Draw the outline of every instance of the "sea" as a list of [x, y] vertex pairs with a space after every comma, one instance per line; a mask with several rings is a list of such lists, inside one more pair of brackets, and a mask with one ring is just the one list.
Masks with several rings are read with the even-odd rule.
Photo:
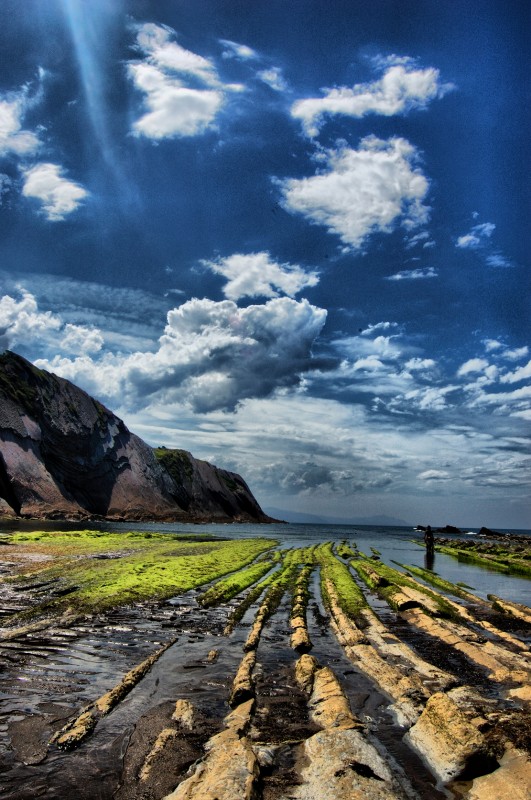
[[[367, 525], [337, 525], [294, 523], [254, 524], [247, 523], [227, 524], [203, 524], [144, 522], [140, 523], [124, 522], [100, 522], [80, 523], [24, 520], [8, 521], [0, 521], [0, 532], [5, 533], [17, 530], [71, 530], [88, 529], [124, 532], [132, 530], [185, 535], [195, 538], [205, 534], [226, 539], [237, 539], [261, 537], [276, 539], [282, 548], [293, 548], [309, 546], [323, 541], [346, 542], [357, 545], [358, 549], [367, 555], [378, 555], [388, 566], [409, 565], [427, 568], [453, 583], [463, 583], [474, 593], [486, 600], [489, 593], [531, 607], [531, 580], [515, 575], [508, 575], [486, 568], [460, 562], [449, 556], [436, 552], [432, 563], [428, 561], [423, 543], [423, 534], [410, 527]], [[461, 534], [443, 535], [454, 540], [479, 539], [479, 529], [471, 528]], [[531, 537], [531, 530], [496, 529], [500, 532]]]

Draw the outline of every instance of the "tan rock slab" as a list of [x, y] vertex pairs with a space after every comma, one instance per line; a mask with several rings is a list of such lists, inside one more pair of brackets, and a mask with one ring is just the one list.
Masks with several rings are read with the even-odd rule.
[[472, 717], [470, 705], [466, 694], [451, 691], [447, 693], [437, 693], [429, 699], [423, 712], [416, 724], [406, 734], [405, 739], [411, 745], [427, 760], [434, 772], [445, 783], [458, 776], [464, 769], [469, 759], [485, 750], [485, 741], [477, 726], [483, 719]]
[[294, 630], [291, 636], [290, 641], [291, 648], [295, 650], [299, 653], [307, 653], [313, 646], [308, 634], [306, 628], [299, 627]]
[[56, 732], [50, 741], [50, 744], [55, 744], [61, 749], [72, 749], [76, 747], [93, 731], [101, 717], [107, 715], [138, 683], [167, 649], [173, 645], [178, 639], [173, 638], [145, 660], [125, 674], [119, 684], [82, 710], [78, 717], [66, 724], [60, 731]]
[[303, 654], [297, 661], [295, 669], [295, 677], [298, 685], [306, 694], [310, 695], [313, 688], [314, 675], [319, 666], [317, 659], [311, 655]]
[[481, 641], [479, 636], [473, 632], [448, 620], [437, 620], [427, 615], [418, 609], [411, 609], [403, 613], [404, 618], [411, 624], [423, 630], [464, 654], [472, 661], [486, 669], [493, 680], [504, 682], [511, 682], [515, 681], [525, 683], [531, 678], [531, 661], [522, 654], [512, 652], [501, 644], [490, 641]]
[[230, 706], [234, 707], [247, 700], [254, 697], [254, 683], [252, 675], [256, 661], [256, 650], [250, 650], [244, 657], [241, 662], [234, 680], [229, 701]]
[[488, 595], [489, 599], [493, 602], [493, 606], [505, 613], [523, 620], [531, 625], [531, 608], [522, 604], [519, 604], [507, 601], [494, 595]]
[[196, 765], [192, 774], [180, 784], [173, 792], [166, 796], [163, 800], [253, 800], [256, 796], [255, 788], [259, 772], [258, 760], [248, 739], [243, 734], [249, 724], [254, 701], [250, 700], [235, 708], [225, 719], [225, 729], [211, 738], [205, 748], [206, 754], [204, 759]]
[[313, 688], [309, 703], [310, 715], [313, 721], [325, 729], [334, 728], [352, 728], [361, 724], [351, 712], [349, 703], [334, 672], [328, 667], [322, 667], [314, 673]]
[[176, 721], [185, 729], [189, 731], [193, 730], [197, 716], [197, 712], [191, 701], [180, 699], [176, 701], [174, 713], [172, 715], [172, 720]]
[[395, 783], [385, 762], [372, 745], [368, 743], [357, 729], [341, 729], [334, 728], [321, 731], [306, 740], [303, 746], [304, 759], [309, 763], [301, 771], [302, 784], [291, 788], [284, 799], [288, 797], [294, 800], [406, 800], [406, 796]]
[[490, 774], [475, 779], [469, 792], [466, 796], [466, 800], [531, 800], [531, 763], [526, 753], [509, 747], [500, 761], [500, 767]]
[[258, 763], [249, 740], [245, 737], [240, 738], [229, 729], [215, 736], [216, 741], [211, 740], [212, 744], [211, 752], [207, 756], [196, 768], [194, 773], [184, 781], [170, 794], [163, 800], [251, 800], [255, 795], [255, 786], [259, 773]]
[[150, 775], [155, 761], [157, 757], [164, 749], [167, 743], [177, 736], [177, 730], [170, 728], [164, 728], [157, 738], [151, 750], [148, 754], [142, 767], [139, 774], [139, 779], [142, 781], [146, 781]]

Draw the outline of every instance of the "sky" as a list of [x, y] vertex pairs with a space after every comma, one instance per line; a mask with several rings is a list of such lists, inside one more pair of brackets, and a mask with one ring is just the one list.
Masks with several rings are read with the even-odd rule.
[[175, 0], [4, 0], [0, 7], [0, 345], [79, 385], [122, 417], [131, 430], [155, 446], [178, 447], [243, 475], [263, 508], [313, 514], [332, 520], [388, 515], [413, 523], [531, 529], [530, 490], [531, 355], [529, 336], [529, 61], [530, 3], [521, 0]]

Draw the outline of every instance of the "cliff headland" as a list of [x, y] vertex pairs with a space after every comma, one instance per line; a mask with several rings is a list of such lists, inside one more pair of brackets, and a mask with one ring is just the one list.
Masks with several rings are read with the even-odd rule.
[[185, 522], [238, 521], [269, 522], [270, 518], [264, 513], [241, 476], [195, 458], [185, 450], [160, 448], [154, 449], [128, 429], [122, 420], [98, 401], [70, 382], [34, 366], [19, 355], [6, 350], [0, 357], [0, 514], [42, 518], [83, 520], [92, 519], [181, 521]]

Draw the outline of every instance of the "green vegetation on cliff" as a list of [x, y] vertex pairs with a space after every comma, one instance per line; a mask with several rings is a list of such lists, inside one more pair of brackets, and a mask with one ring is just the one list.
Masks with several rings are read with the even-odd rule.
[[191, 481], [193, 474], [193, 466], [190, 459], [190, 455], [187, 451], [179, 449], [169, 449], [162, 447], [153, 449], [157, 459], [164, 467], [177, 484], [182, 483], [184, 477]]

